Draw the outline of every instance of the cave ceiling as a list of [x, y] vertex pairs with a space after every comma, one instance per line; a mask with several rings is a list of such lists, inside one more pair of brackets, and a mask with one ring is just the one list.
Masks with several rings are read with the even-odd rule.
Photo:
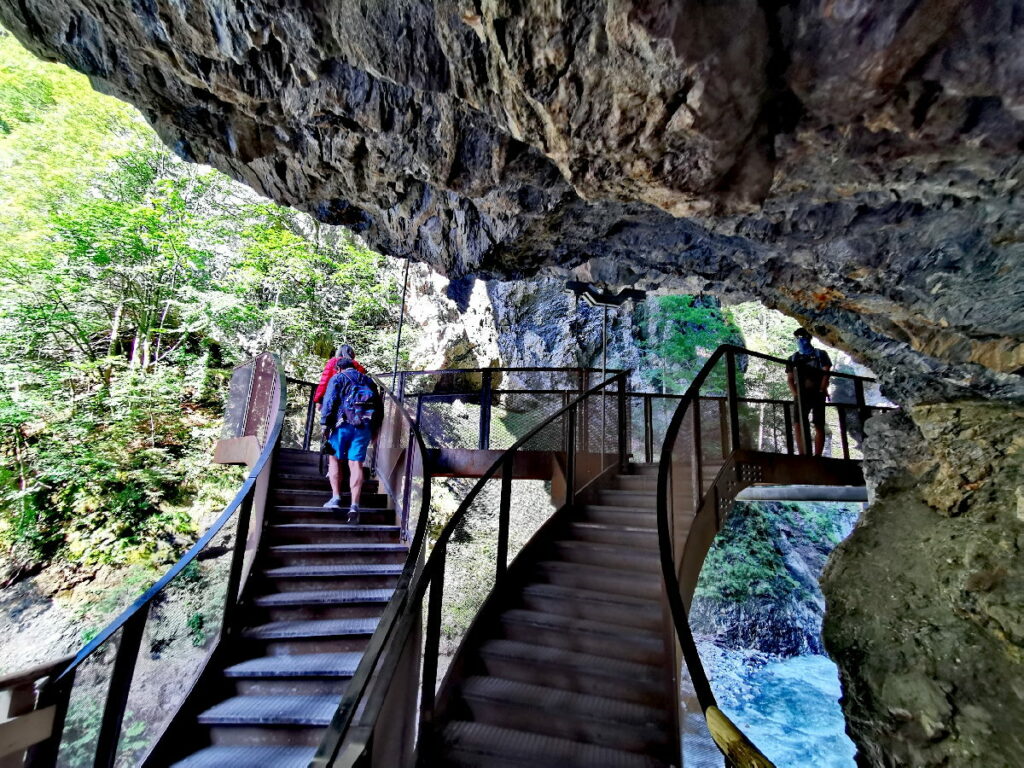
[[1024, 170], [1024, 0], [833, 0], [684, 2], [663, 0], [389, 0], [218, 1], [159, 0], [0, 0], [0, 22], [36, 53], [83, 71], [97, 88], [135, 104], [180, 157], [214, 166], [272, 198], [355, 230], [381, 252], [426, 262], [448, 275], [521, 277], [552, 270], [614, 285], [712, 292], [733, 300], [756, 298], [791, 315], [875, 368], [892, 394], [905, 402], [981, 397], [1024, 401], [1024, 211], [1020, 201]]

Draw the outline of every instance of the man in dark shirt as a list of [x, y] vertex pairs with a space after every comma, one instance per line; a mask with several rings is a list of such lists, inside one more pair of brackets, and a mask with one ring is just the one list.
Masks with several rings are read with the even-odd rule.
[[801, 454], [808, 454], [805, 444], [805, 437], [810, 435], [808, 420], [815, 427], [814, 444], [814, 456], [822, 456], [825, 438], [825, 405], [828, 398], [829, 373], [832, 366], [832, 361], [824, 350], [812, 346], [810, 333], [801, 327], [794, 332], [799, 350], [789, 357], [788, 374], [788, 385], [799, 406], [798, 420], [794, 426], [798, 448]]

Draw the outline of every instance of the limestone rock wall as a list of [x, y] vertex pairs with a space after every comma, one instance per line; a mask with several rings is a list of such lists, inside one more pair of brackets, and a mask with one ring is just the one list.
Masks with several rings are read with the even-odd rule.
[[825, 644], [840, 665], [849, 730], [859, 749], [861, 766], [980, 766], [1006, 768], [1021, 765], [1024, 746], [1024, 597], [1024, 412], [1019, 407], [973, 401], [914, 407], [905, 413], [869, 420], [866, 451], [873, 502], [851, 535], [838, 549], [825, 574], [823, 586], [826, 597]]
[[65, 61], [91, 76], [96, 87], [137, 103], [168, 144], [185, 158], [219, 167], [265, 194], [356, 230], [384, 253], [427, 261], [445, 273], [515, 277], [544, 268], [573, 268], [607, 283], [669, 285], [690, 291], [754, 297], [801, 319], [884, 375], [893, 394], [917, 402], [976, 396], [1024, 399], [1020, 377], [1007, 375], [1024, 367], [1021, 333], [1024, 209], [1020, 203], [1024, 130], [1024, 68], [1019, 64], [1024, 0], [926, 0], [766, 3], [744, 0], [711, 3], [628, 0], [510, 3], [493, 0], [401, 0], [372, 4], [327, 0], [298, 3], [180, 3], [173, 0], [0, 0], [0, 21], [40, 55]]

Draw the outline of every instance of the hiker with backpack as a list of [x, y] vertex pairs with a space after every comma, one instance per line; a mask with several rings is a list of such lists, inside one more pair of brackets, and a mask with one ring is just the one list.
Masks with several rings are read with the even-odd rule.
[[374, 428], [378, 426], [383, 410], [380, 396], [370, 377], [356, 369], [352, 358], [342, 357], [336, 363], [337, 371], [327, 384], [321, 412], [321, 423], [324, 428], [324, 439], [329, 455], [328, 477], [332, 491], [332, 498], [323, 506], [327, 508], [341, 508], [341, 461], [347, 460], [349, 469], [350, 507], [347, 520], [351, 523], [359, 523], [359, 500], [364, 477], [362, 464], [373, 437]]
[[815, 427], [814, 456], [821, 456], [824, 448], [825, 434], [825, 405], [828, 398], [829, 374], [832, 367], [832, 361], [824, 350], [812, 346], [810, 333], [801, 327], [793, 332], [797, 342], [798, 351], [789, 357], [787, 368], [788, 374], [787, 379], [789, 387], [798, 404], [799, 415], [794, 426], [799, 453], [806, 455], [810, 453], [805, 444], [805, 436], [810, 434], [808, 421]]
[[314, 393], [313, 402], [319, 405], [321, 404], [325, 395], [328, 384], [337, 371], [337, 365], [339, 361], [344, 358], [350, 359], [352, 365], [360, 374], [366, 374], [366, 370], [356, 359], [355, 352], [352, 346], [346, 343], [342, 343], [338, 348], [334, 357], [330, 358], [324, 368], [318, 385]]

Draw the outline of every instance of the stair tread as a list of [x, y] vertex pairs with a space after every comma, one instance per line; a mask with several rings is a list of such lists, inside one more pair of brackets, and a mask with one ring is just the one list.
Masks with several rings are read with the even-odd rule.
[[271, 530], [304, 530], [382, 532], [396, 533], [400, 531], [400, 526], [371, 524], [345, 523], [276, 523], [271, 526]]
[[359, 575], [400, 575], [404, 566], [400, 564], [351, 564], [349, 565], [302, 565], [275, 567], [263, 571], [263, 576], [271, 578], [323, 577]]
[[609, 523], [585, 521], [574, 521], [571, 525], [572, 529], [615, 532], [638, 533], [650, 535], [656, 537], [657, 535], [657, 529], [653, 526], [641, 526], [630, 524]]
[[368, 635], [374, 632], [379, 622], [379, 618], [349, 618], [347, 619], [332, 619], [281, 621], [270, 622], [245, 629], [242, 634], [247, 638], [259, 640], [351, 636]]
[[608, 657], [582, 653], [577, 651], [507, 640], [495, 639], [488, 641], [481, 645], [480, 650], [481, 655], [513, 659], [525, 664], [542, 664], [555, 665], [578, 670], [584, 675], [625, 678], [631, 680], [660, 684], [665, 679], [663, 667], [613, 659]]
[[580, 693], [563, 689], [545, 687], [491, 676], [468, 678], [461, 686], [462, 697], [485, 699], [499, 703], [507, 703], [533, 707], [543, 711], [545, 716], [554, 717], [569, 716], [639, 727], [650, 726], [663, 727], [667, 722], [667, 714], [659, 709], [617, 699]]
[[298, 654], [259, 657], [227, 667], [224, 671], [225, 676], [232, 678], [301, 677], [352, 677], [363, 654], [358, 652], [344, 652], [342, 653]]
[[262, 607], [284, 605], [328, 604], [335, 604], [369, 602], [386, 603], [394, 593], [394, 589], [385, 589], [326, 590], [283, 592], [259, 596], [253, 599], [255, 604]]
[[657, 494], [656, 490], [641, 490], [614, 488], [602, 488], [598, 494], [617, 495], [642, 496], [656, 498]]
[[660, 587], [660, 579], [647, 574], [631, 572], [599, 565], [580, 563], [558, 560], [543, 560], [538, 562], [537, 568], [547, 570], [555, 570], [569, 573], [619, 579], [626, 579], [650, 585], [654, 588]]
[[649, 642], [661, 645], [663, 641], [661, 636], [657, 633], [629, 626], [538, 611], [523, 609], [511, 609], [501, 613], [501, 620], [515, 622], [539, 627], [599, 635], [613, 635], [618, 639], [640, 642]]
[[588, 541], [575, 539], [563, 539], [553, 542], [559, 546], [565, 546], [575, 548], [602, 549], [614, 553], [618, 556], [646, 559], [656, 559], [649, 550], [641, 549], [631, 546], [614, 544], [607, 542]]
[[[321, 505], [312, 504], [308, 505], [272, 505], [272, 511], [282, 513], [290, 513], [294, 512], [334, 514], [346, 515], [349, 510], [348, 505], [344, 504], [338, 507], [324, 507]], [[394, 514], [394, 509], [385, 507], [373, 507], [361, 505], [359, 509], [359, 513], [371, 513], [375, 514], [388, 513]]]
[[584, 601], [614, 604], [624, 608], [631, 608], [643, 610], [660, 610], [660, 606], [657, 600], [585, 589], [540, 583], [534, 583], [526, 586], [522, 589], [523, 593], [533, 596], [571, 600], [575, 602]]
[[341, 553], [350, 552], [354, 553], [377, 552], [386, 553], [407, 551], [407, 545], [395, 543], [327, 543], [308, 543], [275, 545], [268, 547], [268, 551], [275, 554], [306, 553]]
[[464, 722], [456, 721], [448, 724], [441, 735], [445, 745], [449, 750], [474, 753], [499, 759], [528, 762], [536, 766], [561, 766], [565, 768], [590, 768], [595, 765], [604, 768], [665, 768], [663, 763], [646, 756], [605, 747], [544, 735], [508, 729], [477, 722]]
[[341, 698], [337, 695], [281, 695], [277, 696], [237, 696], [223, 701], [200, 714], [199, 722], [206, 725], [269, 725], [328, 726]]
[[583, 506], [584, 511], [620, 514], [627, 514], [642, 519], [650, 518], [652, 521], [656, 519], [656, 511], [654, 507], [649, 508], [614, 504], [589, 503]]
[[250, 768], [307, 768], [316, 753], [317, 747], [265, 746], [215, 746], [205, 748], [174, 764], [171, 768], [221, 768], [225, 767]]

